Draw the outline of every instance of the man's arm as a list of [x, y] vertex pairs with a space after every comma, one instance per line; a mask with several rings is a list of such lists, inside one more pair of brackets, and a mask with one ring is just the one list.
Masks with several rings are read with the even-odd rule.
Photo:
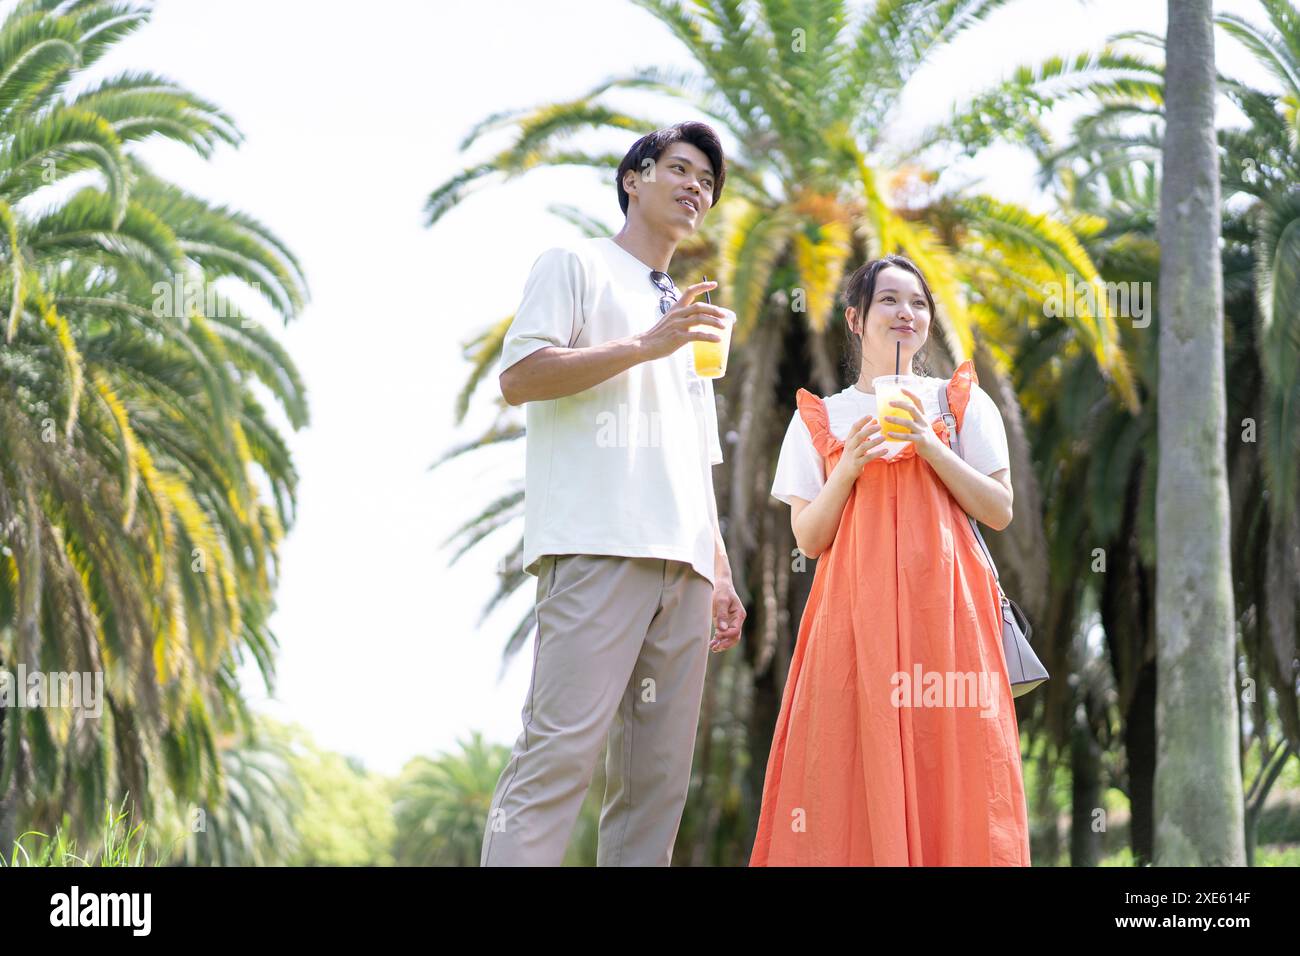
[[715, 288], [716, 281], [689, 285], [675, 307], [667, 313], [648, 331], [628, 337], [581, 348], [546, 346], [516, 362], [501, 373], [499, 380], [503, 397], [512, 406], [570, 396], [591, 388], [640, 363], [667, 356], [691, 341], [721, 341], [720, 334], [709, 331], [694, 331], [691, 327], [701, 325], [724, 328], [725, 310], [707, 303], [698, 303], [693, 300], [706, 289]]
[[516, 406], [531, 401], [542, 401], [573, 395], [595, 386], [646, 360], [644, 345], [640, 335], [581, 348], [550, 346], [535, 351], [500, 374], [501, 393], [509, 405]]
[[723, 537], [721, 533], [716, 504], [716, 497], [711, 479], [708, 494], [710, 515], [714, 534], [715, 562], [715, 573], [717, 581], [727, 580], [729, 583], [732, 579], [731, 571]]
[[714, 632], [710, 647], [712, 651], [719, 652], [734, 646], [740, 639], [742, 625], [747, 616], [744, 606], [735, 590], [730, 566], [720, 528], [710, 466], [710, 477], [707, 491], [709, 502], [710, 517], [713, 525], [715, 546], [715, 577], [712, 603]]

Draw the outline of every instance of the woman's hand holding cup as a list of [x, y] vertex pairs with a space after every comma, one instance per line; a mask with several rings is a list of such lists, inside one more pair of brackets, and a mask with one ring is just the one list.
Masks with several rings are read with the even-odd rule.
[[886, 455], [888, 451], [879, 423], [874, 416], [869, 415], [860, 419], [851, 426], [849, 434], [845, 441], [843, 453], [832, 471], [831, 480], [843, 481], [851, 484], [856, 481], [865, 465]]

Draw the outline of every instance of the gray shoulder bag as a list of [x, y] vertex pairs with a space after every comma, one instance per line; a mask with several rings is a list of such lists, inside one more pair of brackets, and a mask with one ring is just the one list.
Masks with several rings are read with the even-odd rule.
[[[1027, 693], [1048, 679], [1049, 675], [1029, 643], [1032, 627], [1020, 607], [1010, 600], [1002, 590], [996, 568], [974, 518], [967, 514], [971, 527], [997, 583], [1001, 607], [1003, 649], [1013, 698]], [[937, 391], [943, 420], [947, 428], [951, 448], [960, 456], [962, 455], [955, 416], [950, 412], [945, 383]]]

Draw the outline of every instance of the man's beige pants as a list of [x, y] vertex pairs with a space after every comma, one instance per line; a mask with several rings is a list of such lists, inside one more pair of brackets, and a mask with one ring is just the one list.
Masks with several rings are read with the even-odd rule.
[[560, 865], [607, 734], [606, 783], [599, 829], [598, 866], [669, 866], [687, 792], [711, 635], [712, 584], [686, 563], [672, 560], [593, 555], [544, 556], [538, 572], [533, 675], [522, 716], [523, 728], [494, 793], [481, 851], [481, 865]]

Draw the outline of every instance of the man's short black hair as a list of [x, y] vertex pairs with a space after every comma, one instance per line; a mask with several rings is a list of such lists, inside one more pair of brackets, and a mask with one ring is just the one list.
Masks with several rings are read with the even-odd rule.
[[725, 163], [720, 138], [712, 127], [702, 122], [688, 121], [659, 129], [642, 137], [632, 146], [618, 167], [616, 182], [620, 207], [626, 217], [628, 210], [629, 198], [623, 184], [626, 172], [630, 170], [641, 172], [647, 159], [657, 162], [668, 147], [675, 142], [683, 141], [695, 146], [708, 157], [714, 173], [714, 186], [712, 192], [712, 203], [716, 204], [722, 193], [725, 177]]

